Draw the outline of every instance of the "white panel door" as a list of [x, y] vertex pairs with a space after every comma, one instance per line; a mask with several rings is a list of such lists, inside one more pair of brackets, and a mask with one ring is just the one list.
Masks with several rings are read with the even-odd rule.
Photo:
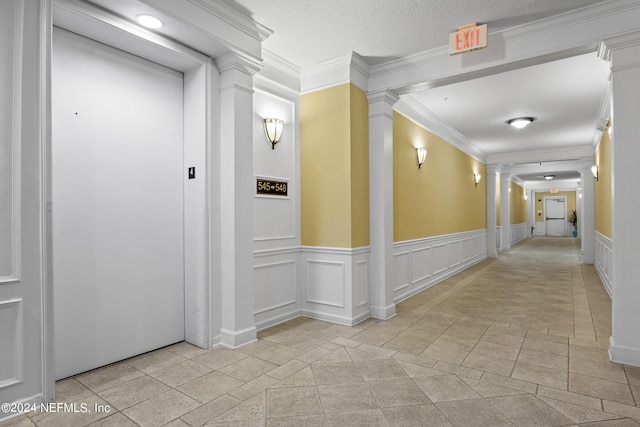
[[56, 378], [62, 378], [167, 345], [184, 339], [183, 147], [183, 75], [178, 72], [57, 28], [54, 32], [52, 65], [53, 81], [53, 233]]
[[562, 236], [566, 235], [566, 200], [563, 198], [546, 198], [545, 201], [546, 231], [546, 235], [551, 236]]

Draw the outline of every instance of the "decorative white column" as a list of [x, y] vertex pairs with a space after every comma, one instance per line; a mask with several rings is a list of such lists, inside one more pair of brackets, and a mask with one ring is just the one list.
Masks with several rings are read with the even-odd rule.
[[378, 319], [388, 319], [396, 315], [393, 291], [394, 284], [393, 263], [393, 117], [392, 110], [393, 106], [399, 99], [398, 95], [386, 90], [368, 93], [369, 111], [369, 171], [370, 193], [370, 239], [371, 249], [370, 292], [370, 306], [371, 316]]
[[580, 204], [582, 209], [578, 218], [578, 222], [581, 232], [581, 247], [583, 255], [584, 264], [594, 264], [595, 260], [595, 190], [594, 179], [590, 168], [594, 165], [593, 157], [580, 159], [583, 167], [580, 170], [582, 190], [582, 200]]
[[253, 99], [253, 76], [259, 69], [258, 65], [233, 53], [230, 53], [216, 60], [221, 75], [220, 90], [220, 152], [219, 176], [213, 178], [214, 186], [218, 180], [220, 201], [220, 238], [221, 322], [221, 345], [234, 348], [256, 340], [256, 330], [254, 322], [253, 255], [253, 141], [252, 137]]
[[501, 232], [502, 241], [501, 250], [511, 250], [510, 210], [510, 194], [509, 190], [510, 188], [511, 174], [501, 174], [501, 220], [502, 234]]
[[611, 150], [612, 164], [612, 242], [613, 246], [612, 265], [612, 335], [610, 342], [609, 354], [613, 361], [640, 367], [640, 334], [637, 329], [640, 324], [640, 287], [638, 283], [638, 255], [640, 251], [640, 228], [637, 223], [640, 206], [640, 193], [637, 188], [640, 181], [640, 169], [637, 165], [640, 158], [640, 145], [637, 138], [640, 133], [640, 96], [640, 30], [603, 40], [599, 47], [599, 56], [611, 62], [613, 130]]
[[497, 258], [497, 235], [496, 231], [497, 221], [496, 199], [497, 193], [496, 191], [497, 179], [500, 169], [498, 165], [486, 165], [487, 183], [486, 182], [487, 193], [487, 258]]

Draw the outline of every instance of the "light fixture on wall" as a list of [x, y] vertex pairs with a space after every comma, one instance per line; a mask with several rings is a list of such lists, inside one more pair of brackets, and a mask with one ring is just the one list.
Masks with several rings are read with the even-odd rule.
[[153, 16], [145, 14], [141, 14], [136, 16], [136, 21], [141, 25], [147, 28], [154, 29], [158, 29], [163, 27], [163, 22], [159, 19]]
[[524, 196], [524, 200], [527, 201], [528, 200], [528, 196], [525, 192]]
[[545, 175], [544, 178], [548, 181], [553, 180], [551, 179], [555, 178], [555, 175]]
[[278, 119], [274, 118], [264, 118], [264, 127], [267, 138], [271, 144], [273, 149], [275, 149], [275, 145], [279, 142], [282, 132], [284, 123], [283, 120]]
[[479, 173], [474, 173], [473, 176], [476, 188], [481, 179], [481, 174]]
[[419, 169], [420, 169], [426, 158], [427, 154], [427, 149], [424, 147], [420, 147], [416, 148], [417, 157], [417, 161]]
[[597, 165], [593, 165], [592, 167], [591, 165], [591, 172], [593, 176], [596, 180], [597, 182], [599, 179], [599, 170]]
[[534, 121], [534, 117], [518, 117], [520, 118], [515, 118], [511, 119], [506, 122], [509, 125], [514, 127], [518, 129], [523, 129]]

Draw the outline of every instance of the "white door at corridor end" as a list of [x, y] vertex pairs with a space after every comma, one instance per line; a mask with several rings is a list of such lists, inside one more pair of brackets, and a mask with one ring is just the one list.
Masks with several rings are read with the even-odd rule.
[[545, 228], [547, 236], [566, 236], [566, 198], [562, 197], [545, 197]]
[[183, 74], [108, 46], [57, 28], [54, 32], [52, 61], [53, 87], [53, 260], [56, 379], [62, 378], [184, 340], [183, 108]]

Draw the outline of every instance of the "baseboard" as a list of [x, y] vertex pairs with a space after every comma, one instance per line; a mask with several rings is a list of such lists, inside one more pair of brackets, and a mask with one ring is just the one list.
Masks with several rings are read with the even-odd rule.
[[370, 317], [381, 320], [388, 320], [396, 315], [396, 305], [395, 303], [386, 307], [382, 307], [370, 306]]
[[[35, 395], [27, 398], [17, 400], [13, 402], [2, 402], [4, 403], [8, 403], [10, 406], [15, 404], [15, 406], [21, 408], [25, 408], [25, 407], [30, 409], [36, 406], [43, 404], [43, 396], [41, 392]], [[22, 415], [27, 412], [10, 412], [2, 410], [0, 413], [0, 423], [4, 422]]]
[[234, 349], [242, 346], [248, 344], [257, 340], [257, 331], [255, 326], [254, 326], [238, 331], [233, 331], [226, 329], [221, 329], [220, 338], [220, 344], [223, 346]]
[[295, 309], [295, 310], [285, 313], [274, 316], [256, 323], [256, 330], [261, 331], [273, 327], [291, 320], [301, 316], [301, 309]]
[[627, 347], [616, 345], [613, 336], [610, 339], [609, 356], [611, 361], [614, 362], [632, 366], [640, 367], [640, 349]]
[[363, 313], [358, 316], [351, 318], [316, 311], [307, 309], [301, 310], [301, 315], [307, 317], [315, 319], [343, 325], [348, 326], [354, 326], [359, 323], [369, 318], [370, 314], [368, 311]]

